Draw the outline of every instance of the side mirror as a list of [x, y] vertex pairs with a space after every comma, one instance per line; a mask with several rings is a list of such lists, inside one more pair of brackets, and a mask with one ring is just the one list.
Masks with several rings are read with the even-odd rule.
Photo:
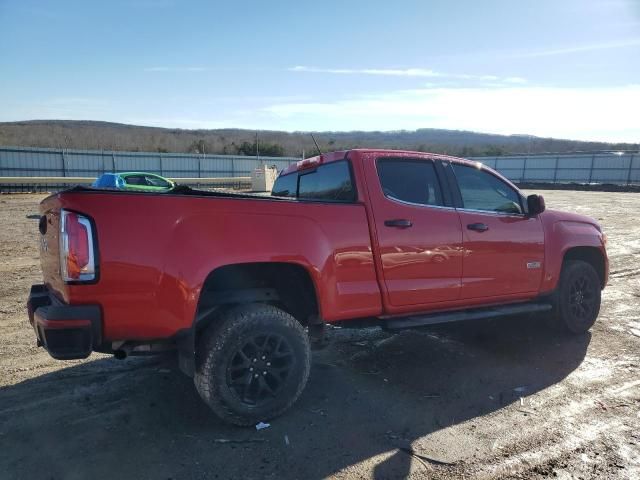
[[545, 211], [546, 207], [545, 202], [543, 196], [535, 194], [527, 196], [527, 203], [529, 214], [532, 216], [537, 215]]

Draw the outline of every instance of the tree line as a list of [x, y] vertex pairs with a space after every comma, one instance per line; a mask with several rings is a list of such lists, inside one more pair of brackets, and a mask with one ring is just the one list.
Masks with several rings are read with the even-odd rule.
[[[43, 121], [10, 122], [0, 123], [0, 146], [13, 146], [128, 151], [155, 151], [159, 152], [212, 154], [308, 157], [318, 153], [309, 132], [256, 131], [237, 129], [189, 130], [137, 126], [104, 122], [47, 120]], [[385, 131], [319, 132], [314, 134], [322, 151], [328, 151], [358, 148], [376, 148], [399, 149], [448, 154], [466, 157], [479, 156], [495, 156], [519, 153], [533, 153], [614, 150], [638, 150], [638, 144], [614, 144], [602, 142], [587, 142], [519, 135], [498, 135], [464, 131], [433, 129]]]

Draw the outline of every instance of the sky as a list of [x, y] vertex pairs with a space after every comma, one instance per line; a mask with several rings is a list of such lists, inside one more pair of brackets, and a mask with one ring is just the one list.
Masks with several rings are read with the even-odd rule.
[[238, 128], [301, 131], [390, 130], [436, 128], [615, 142], [640, 142], [640, 0], [368, 0], [278, 1], [80, 0], [0, 0], [0, 121], [43, 119], [96, 120], [175, 128]]

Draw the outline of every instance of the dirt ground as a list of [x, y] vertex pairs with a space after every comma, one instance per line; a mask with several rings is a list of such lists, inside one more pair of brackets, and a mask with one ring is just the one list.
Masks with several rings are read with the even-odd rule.
[[176, 370], [170, 358], [136, 358], [120, 361], [96, 353], [85, 361], [59, 362], [37, 347], [24, 310], [30, 284], [40, 282], [37, 236], [37, 204], [43, 195], [2, 195], [0, 203], [0, 479], [115, 479], [338, 478], [573, 478], [640, 478], [640, 225], [637, 219], [640, 193], [544, 191], [548, 207], [585, 213], [598, 219], [608, 234], [612, 273], [599, 320], [591, 333], [579, 336], [558, 336], [541, 327], [540, 319], [513, 318], [480, 324], [459, 324], [391, 336], [379, 330], [330, 330], [332, 344], [315, 355], [308, 387], [294, 408], [262, 431], [228, 426], [216, 419], [198, 397], [191, 381]]

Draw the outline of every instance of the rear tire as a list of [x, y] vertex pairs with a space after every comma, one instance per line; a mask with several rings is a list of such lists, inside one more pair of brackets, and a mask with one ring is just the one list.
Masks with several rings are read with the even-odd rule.
[[586, 262], [578, 260], [571, 260], [564, 263], [554, 301], [554, 324], [564, 331], [576, 334], [584, 333], [592, 327], [598, 317], [601, 301], [601, 284], [597, 273], [592, 265]]
[[273, 306], [264, 304], [249, 304], [229, 309], [220, 314], [199, 341], [194, 382], [197, 390], [204, 401], [219, 418], [236, 425], [247, 426], [276, 417], [289, 409], [298, 398], [305, 386], [309, 375], [311, 357], [308, 337], [299, 322], [289, 314]]

